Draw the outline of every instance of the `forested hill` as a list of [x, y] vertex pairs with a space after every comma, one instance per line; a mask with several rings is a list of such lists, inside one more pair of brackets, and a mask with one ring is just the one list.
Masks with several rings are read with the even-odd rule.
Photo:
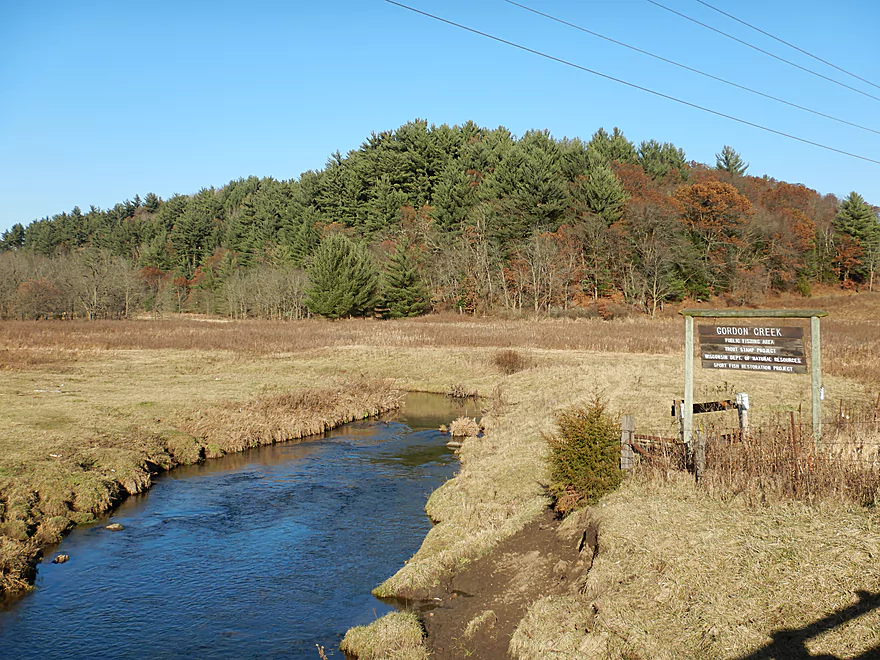
[[807, 296], [812, 282], [872, 287], [880, 255], [879, 212], [854, 192], [841, 201], [798, 185], [745, 175], [748, 166], [733, 148], [723, 147], [714, 166], [688, 162], [682, 149], [652, 140], [634, 146], [619, 130], [598, 130], [589, 141], [553, 138], [547, 131], [531, 131], [518, 138], [502, 127], [488, 131], [471, 122], [451, 127], [417, 120], [392, 131], [372, 135], [356, 150], [331, 155], [324, 168], [288, 181], [252, 177], [164, 200], [151, 193], [108, 209], [77, 209], [5, 231], [0, 242], [0, 317], [123, 316], [143, 309], [206, 312], [237, 316], [299, 317], [308, 312], [333, 316], [380, 313], [397, 316], [444, 308], [480, 311], [503, 307], [542, 311], [586, 306], [597, 299], [613, 298], [651, 313], [662, 301], [722, 294], [745, 303], [771, 290], [797, 289]]

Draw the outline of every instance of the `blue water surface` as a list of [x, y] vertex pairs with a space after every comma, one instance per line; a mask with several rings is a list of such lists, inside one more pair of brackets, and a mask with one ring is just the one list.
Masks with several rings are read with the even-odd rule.
[[[396, 420], [357, 423], [346, 426], [321, 439], [257, 449], [173, 471], [158, 478], [149, 493], [126, 500], [107, 520], [74, 530], [39, 566], [35, 591], [0, 610], [0, 658], [318, 658], [316, 643], [324, 646], [328, 657], [343, 658], [337, 647], [347, 628], [368, 623], [392, 609], [371, 596], [370, 590], [396, 571], [417, 549], [431, 525], [423, 510], [428, 495], [452, 475], [457, 463], [436, 428], [457, 413], [447, 404], [423, 398], [414, 399]], [[47, 562], [59, 552], [70, 555], [69, 563], [55, 565]], [[117, 533], [104, 529], [109, 522], [120, 522], [125, 529]]]

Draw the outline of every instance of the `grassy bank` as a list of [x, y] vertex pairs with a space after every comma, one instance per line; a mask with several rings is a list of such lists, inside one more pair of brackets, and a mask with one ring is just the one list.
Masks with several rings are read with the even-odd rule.
[[[73, 473], [77, 497], [60, 500], [71, 513], [47, 510], [42, 519], [73, 517], [101, 509], [91, 485], [111, 479], [121, 485], [145, 453], [153, 452], [156, 466], [243, 447], [254, 438], [270, 441], [289, 437], [289, 411], [302, 405], [318, 424], [326, 420], [326, 391], [345, 392], [345, 384], [362, 376], [390, 380], [394, 388], [429, 391], [476, 390], [483, 395], [487, 436], [463, 442], [460, 473], [431, 496], [426, 510], [436, 523], [417, 554], [376, 590], [383, 595], [418, 597], [534, 519], [547, 504], [546, 441], [556, 411], [599, 392], [613, 413], [635, 413], [638, 432], [673, 432], [669, 403], [682, 395], [682, 319], [566, 320], [486, 320], [450, 316], [396, 322], [212, 323], [190, 320], [101, 323], [0, 323], [0, 421], [7, 430], [0, 442], [0, 466], [5, 506], [2, 525], [21, 520], [28, 527], [26, 511], [42, 510], [31, 494], [38, 477], [62, 484]], [[552, 657], [547, 650], [564, 637], [578, 648], [640, 648], [640, 635], [654, 636], [654, 610], [626, 619], [626, 602], [640, 602], [616, 582], [618, 554], [639, 549], [638, 557], [655, 556], [652, 536], [627, 537], [614, 526], [639, 507], [650, 513], [654, 501], [678, 497], [684, 509], [704, 510], [714, 526], [681, 525], [675, 543], [663, 541], [662, 562], [690, 566], [690, 547], [703, 544], [708, 558], [717, 539], [741, 539], [750, 524], [788, 519], [781, 513], [788, 503], [732, 502], [725, 494], [681, 490], [693, 485], [632, 480], [602, 508], [600, 554], [594, 571], [595, 591], [551, 603], [537, 602], [527, 616], [516, 652], [519, 657]], [[880, 352], [880, 295], [809, 303], [831, 308], [833, 316], [823, 322], [823, 360], [828, 401], [876, 399], [880, 378], [873, 356]], [[753, 425], [809, 404], [809, 378], [738, 375], [719, 381], [717, 373], [699, 373], [697, 399], [744, 391], [751, 395]], [[699, 610], [698, 601], [718, 586], [695, 569], [675, 574], [679, 584], [657, 610], [697, 613], [678, 622], [702, 631], [715, 610]], [[774, 625], [805, 623], [821, 606], [781, 619], [763, 615], [776, 601], [757, 598], [742, 602], [754, 618], [750, 649], [772, 632]], [[829, 508], [826, 532], [841, 548], [830, 557], [818, 551], [801, 570], [823, 575], [826, 561], [843, 561], [852, 548], [844, 543], [849, 518], [834, 519]], [[770, 548], [738, 579], [762, 581], [783, 593], [792, 574], [776, 569]], [[600, 608], [593, 633], [563, 636], [557, 623], [580, 618], [596, 604]], [[499, 352], [510, 348], [524, 357], [515, 371]], [[354, 397], [346, 405], [366, 411], [371, 400]], [[724, 507], [736, 506], [748, 522], [736, 523]], [[325, 395], [296, 397], [293, 392], [325, 387]], [[707, 646], [705, 657], [726, 657], [719, 646]], [[26, 495], [10, 507], [8, 494], [16, 488]], [[685, 646], [671, 646], [672, 652], [698, 648], [689, 640]], [[621, 613], [619, 619], [603, 617], [605, 607]], [[855, 569], [849, 565], [838, 580], [847, 581]], [[373, 628], [358, 631], [363, 644]], [[0, 553], [14, 536], [6, 534]], [[768, 547], [779, 541], [769, 533]], [[861, 508], [850, 515], [870, 515]]]

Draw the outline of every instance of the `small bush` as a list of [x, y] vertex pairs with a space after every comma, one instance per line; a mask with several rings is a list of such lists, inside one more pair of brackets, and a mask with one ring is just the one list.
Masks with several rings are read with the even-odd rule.
[[510, 375], [525, 370], [531, 366], [531, 361], [520, 352], [510, 349], [506, 349], [496, 352], [493, 359], [494, 364], [500, 371], [506, 375]]
[[622, 476], [619, 466], [619, 431], [616, 421], [606, 413], [605, 405], [596, 395], [591, 401], [566, 409], [557, 415], [557, 432], [547, 438], [550, 449], [551, 494], [555, 500], [554, 509], [564, 516], [581, 506], [595, 502], [619, 486]]

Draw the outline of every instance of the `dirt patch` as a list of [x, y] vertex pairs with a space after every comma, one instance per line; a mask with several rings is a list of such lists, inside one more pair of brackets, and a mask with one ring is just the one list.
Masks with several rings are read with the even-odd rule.
[[427, 633], [426, 639], [433, 660], [456, 659], [464, 657], [489, 660], [506, 657], [511, 636], [531, 604], [542, 598], [580, 593], [598, 550], [596, 528], [591, 525], [585, 530], [563, 529], [550, 509], [519, 532], [503, 542], [490, 554], [472, 563], [434, 591], [429, 599], [418, 608]]

